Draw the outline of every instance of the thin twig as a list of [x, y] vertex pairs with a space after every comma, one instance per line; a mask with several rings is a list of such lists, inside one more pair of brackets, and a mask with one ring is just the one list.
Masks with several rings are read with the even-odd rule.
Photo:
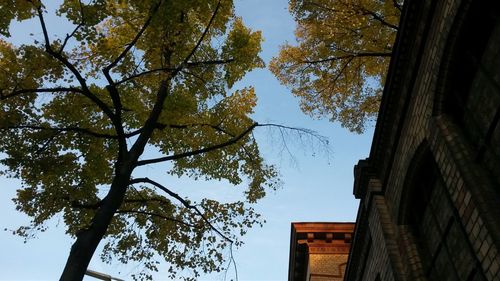
[[233, 264], [235, 272], [235, 277], [236, 281], [238, 281], [239, 277], [238, 279], [238, 274], [236, 262], [233, 255], [233, 251], [232, 249], [233, 243], [231, 243], [230, 248], [230, 258], [233, 262]]

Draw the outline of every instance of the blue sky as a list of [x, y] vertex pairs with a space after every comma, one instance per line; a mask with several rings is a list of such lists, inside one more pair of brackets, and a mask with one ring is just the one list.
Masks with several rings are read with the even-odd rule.
[[[258, 122], [270, 122], [311, 129], [329, 138], [332, 152], [328, 158], [320, 151], [311, 147], [300, 147], [292, 138], [288, 141], [294, 157], [280, 153], [281, 147], [269, 130], [261, 129], [255, 133], [267, 162], [279, 166], [284, 188], [270, 194], [255, 206], [267, 221], [263, 228], [253, 228], [243, 239], [246, 245], [234, 251], [238, 269], [239, 280], [287, 280], [290, 236], [290, 223], [301, 221], [355, 221], [358, 203], [352, 195], [353, 167], [359, 159], [367, 158], [372, 137], [372, 127], [363, 135], [352, 134], [338, 125], [324, 120], [314, 120], [301, 112], [299, 108], [299, 101], [291, 95], [290, 91], [281, 85], [267, 69], [259, 69], [250, 73], [237, 87], [253, 85], [259, 98], [254, 117]], [[58, 280], [73, 240], [64, 234], [64, 224], [55, 219], [50, 222], [50, 229], [24, 244], [22, 239], [3, 229], [13, 229], [29, 222], [29, 218], [17, 212], [11, 200], [19, 186], [19, 181], [0, 177], [0, 280]], [[255, 30], [261, 30], [265, 39], [261, 56], [267, 62], [278, 53], [278, 47], [286, 41], [293, 42], [294, 22], [287, 9], [287, 0], [235, 0], [237, 14], [241, 16], [246, 24]], [[205, 196], [229, 199], [237, 196], [226, 182], [194, 182], [188, 179], [177, 179], [163, 176], [164, 172], [157, 168], [149, 168], [142, 173], [156, 176], [168, 181], [176, 191], [190, 193], [196, 198]], [[102, 264], [96, 256], [91, 263], [90, 268], [115, 275], [127, 280], [127, 274], [138, 271], [132, 266]], [[12, 32], [38, 33], [39, 26], [21, 24]], [[223, 280], [223, 274], [203, 276], [202, 280]], [[165, 280], [161, 271], [155, 275], [155, 280]], [[228, 280], [235, 273], [229, 271]]]

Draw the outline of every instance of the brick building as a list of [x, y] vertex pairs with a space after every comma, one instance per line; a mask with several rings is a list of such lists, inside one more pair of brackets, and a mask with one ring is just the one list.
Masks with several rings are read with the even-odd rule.
[[380, 111], [369, 158], [360, 161], [355, 167], [354, 193], [360, 204], [345, 280], [500, 280], [500, 112], [500, 1], [444, 0], [406, 0], [385, 87]]
[[354, 223], [315, 223], [308, 222], [304, 223], [291, 223], [290, 253], [288, 281], [343, 281], [346, 267], [354, 229]]

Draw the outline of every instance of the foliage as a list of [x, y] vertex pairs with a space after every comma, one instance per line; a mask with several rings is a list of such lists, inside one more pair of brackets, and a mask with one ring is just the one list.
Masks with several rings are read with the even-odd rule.
[[271, 70], [283, 84], [289, 86], [295, 96], [300, 97], [302, 110], [314, 117], [329, 117], [331, 121], [340, 121], [341, 125], [357, 133], [363, 132], [367, 122], [376, 117], [382, 88], [384, 81], [401, 11], [401, 1], [357, 0], [290, 0], [290, 10], [297, 22], [296, 35], [298, 46], [287, 44], [283, 45], [278, 56], [273, 59], [270, 65]]
[[[249, 30], [234, 13], [232, 0], [201, 0], [179, 1], [155, 0], [136, 1], [126, 0], [98, 0], [88, 1], [64, 0], [54, 16], [65, 18], [76, 27], [73, 32], [63, 37], [53, 37], [50, 26], [45, 25], [45, 16], [50, 12], [40, 0], [0, 0], [0, 9], [0, 70], [0, 151], [6, 157], [0, 160], [5, 169], [2, 173], [23, 180], [15, 201], [18, 210], [32, 217], [31, 225], [19, 228], [17, 234], [27, 236], [34, 231], [44, 229], [44, 222], [57, 215], [62, 215], [68, 234], [77, 237], [61, 280], [75, 278], [70, 268], [81, 262], [85, 270], [90, 258], [82, 259], [80, 254], [89, 251], [91, 256], [101, 238], [107, 239], [103, 259], [143, 263], [147, 270], [135, 277], [149, 279], [148, 270], [157, 270], [157, 255], [171, 264], [170, 278], [177, 278], [183, 269], [192, 268], [196, 274], [224, 270], [224, 255], [232, 245], [241, 245], [239, 238], [252, 226], [262, 224], [262, 219], [250, 206], [265, 195], [266, 188], [275, 189], [278, 181], [274, 167], [266, 165], [250, 132], [259, 125], [249, 117], [257, 101], [253, 88], [231, 89], [251, 69], [265, 66], [258, 55], [262, 39], [260, 32]], [[236, 185], [248, 182], [244, 201], [228, 203], [205, 199], [200, 202], [192, 202], [152, 179], [136, 177], [135, 168], [154, 164], [163, 165], [169, 174], [196, 178], [224, 180]], [[17, 46], [8, 42], [10, 21], [28, 19], [38, 22], [43, 35], [34, 44]], [[161, 151], [161, 158], [144, 159], [144, 149]], [[94, 241], [90, 247], [84, 246], [87, 241]]]

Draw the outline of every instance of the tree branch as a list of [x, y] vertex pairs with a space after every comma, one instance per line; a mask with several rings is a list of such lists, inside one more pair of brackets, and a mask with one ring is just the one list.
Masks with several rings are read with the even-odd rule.
[[0, 92], [0, 100], [5, 100], [5, 99], [13, 97], [27, 93], [45, 93], [66, 92], [72, 92], [83, 93], [81, 89], [70, 87], [57, 87], [53, 88], [46, 88], [30, 89], [26, 89], [16, 90], [10, 93], [5, 95], [1, 89]]
[[110, 74], [110, 70], [116, 66], [128, 53], [135, 45], [145, 31], [149, 25], [153, 17], [161, 4], [160, 0], [152, 9], [150, 14], [141, 28], [130, 43], [126, 47], [118, 56], [118, 57], [107, 66], [103, 70], [104, 75], [109, 85], [105, 87], [109, 93], [113, 103], [115, 110], [114, 114], [115, 118], [112, 119], [116, 131], [118, 136], [119, 146], [119, 161], [127, 150], [127, 144], [125, 138], [126, 138], [123, 127], [121, 117], [122, 108], [122, 104], [120, 96], [117, 88], [115, 83]]
[[401, 12], [402, 12], [402, 5], [398, 3], [398, 2], [397, 0], [393, 0], [393, 6]]
[[[72, 208], [85, 209], [96, 210], [102, 205], [102, 201], [98, 201], [97, 203], [82, 203], [78, 201], [74, 200], [76, 201], [70, 201], [71, 206]], [[64, 198], [61, 199], [64, 199], [69, 200], [68, 196]]]
[[[191, 228], [198, 228], [200, 227], [184, 222], [180, 220], [155, 213], [146, 211], [136, 210], [119, 209], [116, 213], [125, 214], [140, 214], [157, 217], [184, 225]], [[102, 200], [96, 203], [83, 203], [76, 201], [71, 201], [71, 207], [81, 209], [86, 209], [95, 210], [99, 208], [102, 204]], [[68, 196], [62, 199], [64, 199], [68, 200]]]
[[217, 65], [230, 63], [235, 61], [233, 60], [235, 59], [231, 58], [229, 59], [224, 59], [214, 60], [202, 61], [188, 62], [185, 64], [189, 67], [194, 67], [210, 65]]
[[45, 139], [45, 143], [35, 151], [34, 155], [38, 155], [46, 150], [53, 141], [61, 132], [56, 131], [47, 139]]
[[319, 134], [315, 131], [309, 129], [297, 127], [292, 127], [278, 124], [270, 123], [266, 123], [262, 124], [258, 124], [258, 127], [274, 127], [282, 129], [294, 131], [312, 136], [322, 143], [328, 144], [328, 142], [327, 138]]
[[383, 25], [391, 28], [397, 31], [399, 29], [398, 26], [392, 24], [386, 21], [385, 20], [384, 18], [375, 12], [366, 9], [366, 8], [358, 6], [358, 8], [362, 11], [363, 15], [371, 15], [372, 17]]
[[[186, 124], [182, 125], [172, 124], [165, 124], [157, 122], [155, 126], [155, 129], [164, 130], [162, 129], [168, 128], [185, 129], [189, 127], [200, 126], [212, 126], [212, 125], [204, 123], [196, 124]], [[126, 134], [126, 137], [131, 137], [140, 134], [144, 129], [145, 128], [141, 128]]]
[[250, 132], [256, 127], [258, 126], [258, 123], [255, 123], [250, 126], [244, 131], [240, 134], [236, 136], [225, 142], [211, 146], [200, 149], [168, 156], [140, 161], [137, 162], [137, 166], [147, 165], [150, 164], [168, 161], [174, 160], [197, 155], [205, 153], [219, 149], [236, 143]]
[[176, 69], [170, 68], [155, 68], [157, 69], [147, 70], [140, 73], [134, 74], [119, 81], [115, 82], [114, 81], [114, 85], [119, 85], [134, 79], [139, 77], [157, 72], [164, 71], [172, 71]]
[[170, 196], [176, 199], [183, 205], [187, 208], [195, 211], [203, 220], [207, 225], [219, 235], [223, 238], [228, 241], [232, 244], [233, 242], [234, 241], [225, 235], [212, 224], [206, 217], [196, 206], [192, 205], [187, 201], [178, 195], [159, 183], [146, 177], [147, 178], [137, 178], [130, 181], [130, 184], [141, 183], [147, 183], [152, 185], [160, 189], [166, 193]]
[[22, 129], [43, 130], [47, 130], [59, 132], [74, 132], [83, 133], [94, 137], [101, 138], [113, 139], [117, 139], [117, 137], [118, 136], [109, 134], [94, 132], [89, 129], [77, 127], [61, 127], [63, 128], [55, 127], [48, 127], [33, 125], [17, 125], [19, 126], [14, 126], [0, 127], [0, 130], [7, 129]]
[[115, 213], [124, 214], [140, 214], [157, 217], [160, 218], [178, 223], [179, 224], [181, 224], [191, 228], [198, 228], [197, 226], [190, 224], [174, 218], [169, 217], [159, 214], [151, 212], [146, 211], [134, 210], [126, 210], [120, 209]]
[[144, 204], [150, 202], [157, 202], [165, 204], [170, 204], [170, 201], [167, 201], [160, 198], [145, 198], [140, 195], [141, 197], [141, 199], [124, 199], [124, 202], [127, 203], [140, 203]]
[[[358, 5], [354, 5], [358, 10], [362, 12], [362, 15], [370, 15], [376, 20], [380, 22], [381, 24], [391, 28], [397, 31], [399, 29], [398, 26], [392, 24], [388, 22], [380, 15], [373, 11], [371, 11], [362, 6]], [[302, 4], [306, 5], [310, 5], [318, 7], [318, 8], [326, 10], [333, 13], [338, 12], [337, 10], [333, 9], [317, 3], [307, 1]], [[393, 0], [394, 6], [397, 9], [401, 11], [401, 7], [400, 6], [397, 2], [397, 0]]]
[[79, 0], [80, 7], [81, 21], [74, 29], [71, 33], [66, 35], [65, 39], [58, 52], [61, 55], [66, 45], [70, 38], [72, 38], [76, 33], [78, 29], [85, 25], [85, 21], [83, 9], [83, 5], [81, 1]]
[[103, 72], [107, 79], [111, 86], [115, 84], [109, 74], [109, 71], [118, 64], [120, 60], [121, 60], [125, 57], [132, 47], [134, 47], [137, 42], [145, 31], [149, 25], [154, 15], [158, 9], [161, 3], [161, 1], [159, 1], [152, 9], [151, 13], [146, 20], [144, 24], [139, 31], [135, 36], [133, 39], [127, 46], [119, 55], [116, 59], [103, 69]]
[[208, 32], [218, 12], [221, 5], [221, 0], [219, 0], [213, 13], [204, 31], [194, 47], [188, 55], [184, 60], [182, 64], [178, 67], [177, 71], [179, 71], [183, 66], [188, 64], [189, 61], [201, 44]]
[[356, 53], [348, 55], [342, 56], [331, 57], [323, 59], [315, 60], [306, 60], [300, 62], [302, 63], [313, 64], [340, 60], [361, 57], [390, 57], [392, 54], [392, 52], [359, 52], [361, 53]]
[[139, 135], [137, 139], [130, 149], [130, 155], [132, 161], [136, 161], [142, 154], [146, 145], [154, 130], [159, 117], [163, 109], [163, 105], [168, 94], [170, 86], [170, 81], [162, 80], [160, 86], [157, 93], [155, 102], [153, 108], [150, 113], [143, 127], [138, 131]]
[[331, 84], [335, 84], [344, 72], [344, 71], [351, 62], [352, 62], [353, 58], [349, 58], [340, 69], [337, 73], [334, 79], [332, 80]]
[[[115, 85], [119, 85], [139, 77], [157, 72], [163, 71], [167, 71], [171, 72], [177, 70], [173, 68], [157, 68], [155, 69], [148, 70], [135, 74], [134, 74], [121, 80], [114, 83]], [[212, 65], [217, 65], [230, 63], [234, 61], [234, 59], [227, 59], [225, 60], [216, 60], [189, 62], [186, 63], [186, 68], [205, 66]]]
[[86, 83], [86, 81], [80, 73], [73, 64], [66, 59], [63, 55], [53, 50], [50, 44], [50, 41], [44, 18], [42, 9], [41, 5], [36, 7], [38, 14], [39, 19], [43, 33], [45, 44], [45, 48], [46, 52], [65, 66], [70, 70], [79, 82], [82, 88], [82, 92], [81, 93], [92, 101], [112, 120], [114, 119], [114, 115], [110, 108], [101, 100], [95, 95], [91, 92]]
[[[318, 3], [315, 2], [305, 1], [303, 2], [303, 6], [308, 5], [315, 6], [321, 9], [322, 9], [332, 12], [338, 12], [338, 11], [329, 7], [327, 7]], [[308, 9], [303, 9], [306, 10]]]
[[79, 28], [80, 28], [85, 24], [83, 23], [79, 23], [71, 33], [66, 35], [65, 39], [64, 39], [63, 43], [57, 52], [58, 54], [62, 54], [66, 45], [70, 38], [72, 38]]

